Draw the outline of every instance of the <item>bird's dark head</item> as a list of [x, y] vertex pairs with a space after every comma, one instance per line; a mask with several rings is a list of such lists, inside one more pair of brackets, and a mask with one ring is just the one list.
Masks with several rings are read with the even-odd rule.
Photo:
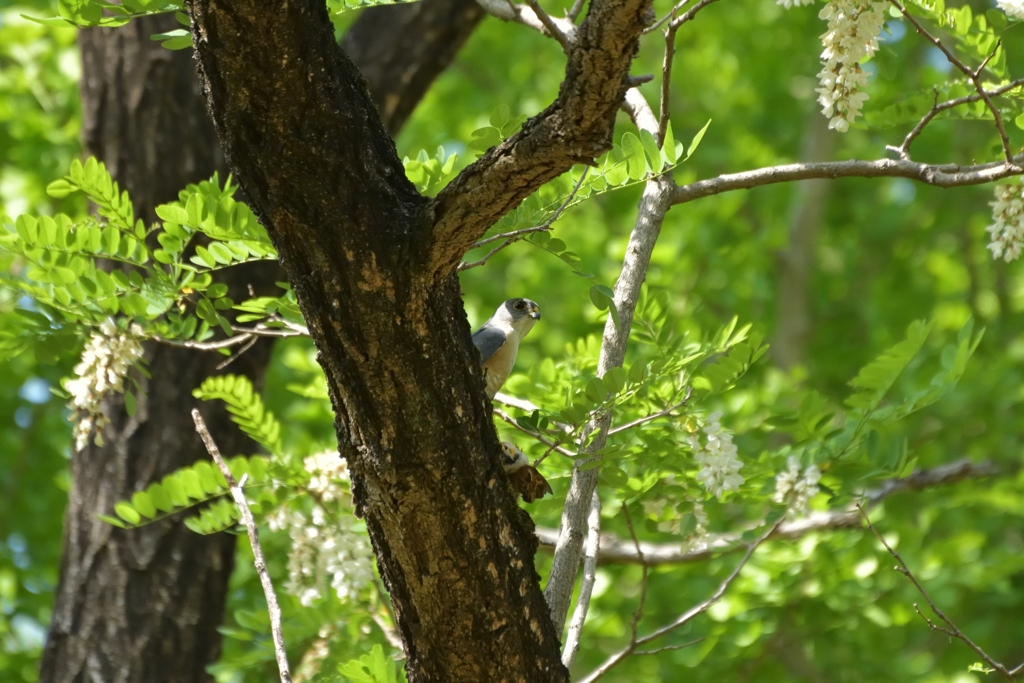
[[515, 329], [521, 338], [526, 335], [541, 316], [539, 307], [534, 301], [523, 298], [508, 299], [500, 306], [491, 320], [496, 322], [501, 321]]
[[537, 303], [531, 300], [523, 298], [516, 298], [505, 301], [503, 305], [508, 315], [513, 322], [527, 318], [533, 321], [539, 320], [541, 317], [540, 309]]

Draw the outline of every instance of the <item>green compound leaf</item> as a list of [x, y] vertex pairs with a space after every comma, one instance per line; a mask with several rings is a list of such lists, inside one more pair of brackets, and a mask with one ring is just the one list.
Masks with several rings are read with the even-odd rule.
[[220, 400], [225, 403], [233, 421], [255, 440], [273, 454], [279, 455], [281, 451], [280, 424], [270, 411], [266, 409], [259, 395], [255, 393], [251, 383], [246, 377], [231, 375], [223, 375], [207, 379], [192, 395], [202, 400]]

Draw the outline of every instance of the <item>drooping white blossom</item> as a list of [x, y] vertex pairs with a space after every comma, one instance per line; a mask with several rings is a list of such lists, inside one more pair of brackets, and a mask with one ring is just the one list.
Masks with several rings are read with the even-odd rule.
[[746, 481], [738, 472], [744, 465], [738, 458], [738, 452], [731, 433], [723, 430], [719, 421], [722, 413], [716, 411], [708, 416], [707, 424], [702, 428], [706, 438], [705, 446], [701, 446], [699, 438], [695, 435], [690, 435], [689, 444], [701, 469], [697, 476], [698, 481], [702, 482], [712, 494], [720, 499], [725, 491], [735, 490]]
[[787, 505], [790, 511], [799, 515], [807, 515], [809, 501], [819, 492], [818, 484], [821, 474], [816, 465], [812, 464], [808, 466], [801, 472], [799, 458], [790, 455], [787, 462], [787, 469], [780, 472], [776, 477], [776, 491], [773, 497], [774, 502]]
[[822, 69], [818, 75], [821, 86], [815, 90], [819, 93], [818, 103], [822, 105], [823, 114], [830, 119], [829, 127], [846, 133], [851, 122], [856, 118], [868, 96], [865, 90], [868, 78], [860, 63], [873, 55], [878, 50], [878, 39], [885, 21], [885, 2], [854, 0], [832, 0], [819, 12], [819, 17], [828, 22], [828, 29], [821, 37], [824, 49], [821, 55]]
[[329, 451], [306, 458], [304, 462], [305, 469], [312, 475], [308, 489], [316, 504], [309, 513], [290, 507], [283, 507], [267, 520], [273, 530], [287, 530], [293, 544], [288, 560], [289, 579], [284, 586], [288, 592], [298, 597], [305, 607], [326, 594], [329, 585], [342, 601], [358, 594], [373, 579], [372, 552], [367, 536], [352, 529], [351, 500], [348, 483], [349, 479], [345, 463], [335, 451]]
[[997, 6], [1007, 14], [1007, 15], [1020, 20], [1024, 20], [1024, 0], [997, 0]]
[[995, 188], [996, 201], [989, 203], [993, 210], [993, 224], [986, 228], [992, 240], [987, 246], [995, 259], [1003, 258], [1007, 262], [1018, 259], [1024, 246], [1024, 185], [1000, 185]]
[[87, 446], [90, 434], [94, 434], [94, 443], [103, 446], [103, 433], [110, 421], [102, 401], [110, 393], [123, 391], [123, 380], [131, 366], [144, 355], [141, 341], [142, 329], [134, 322], [127, 332], [119, 330], [112, 319], [108, 319], [100, 325], [100, 330], [92, 335], [86, 345], [80, 361], [74, 368], [75, 377], [64, 381], [63, 386], [71, 395], [69, 406], [73, 411], [71, 418], [77, 422], [74, 430], [76, 452]]

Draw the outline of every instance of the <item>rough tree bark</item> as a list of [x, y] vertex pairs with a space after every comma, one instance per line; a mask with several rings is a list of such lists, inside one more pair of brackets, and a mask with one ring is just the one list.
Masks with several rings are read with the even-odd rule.
[[317, 0], [295, 0], [270, 7], [258, 0], [189, 0], [193, 36], [216, 127], [235, 173], [275, 244], [317, 346], [334, 405], [339, 446], [351, 469], [357, 511], [365, 517], [382, 575], [390, 592], [405, 647], [410, 681], [566, 681], [568, 675], [560, 660], [558, 637], [538, 585], [533, 562], [536, 541], [529, 516], [517, 507], [499, 465], [497, 440], [455, 274], [459, 259], [490, 225], [544, 182], [609, 149], [616, 112], [627, 88], [629, 67], [641, 31], [652, 17], [646, 0], [594, 0], [569, 54], [565, 80], [557, 100], [518, 133], [465, 170], [432, 203], [418, 195], [410, 183], [356, 69], [334, 43], [325, 7]]
[[[129, 418], [121, 401], [110, 407], [112, 422], [106, 447], [89, 446], [71, 458], [72, 485], [66, 514], [62, 563], [52, 621], [42, 661], [40, 680], [46, 683], [73, 681], [208, 681], [204, 668], [219, 654], [220, 640], [216, 630], [221, 621], [235, 545], [232, 535], [198, 536], [170, 519], [133, 531], [119, 530], [95, 519], [119, 501], [177, 468], [190, 464], [206, 453], [190, 424], [191, 390], [210, 374], [218, 360], [171, 348], [148, 345], [146, 356], [152, 380], [143, 379], [136, 416]], [[152, 222], [156, 205], [174, 199], [185, 184], [209, 177], [216, 170], [226, 172], [216, 135], [201, 104], [202, 97], [189, 54], [165, 50], [148, 36], [174, 27], [173, 17], [141, 19], [117, 30], [95, 29], [81, 31], [83, 131], [86, 152], [104, 161], [115, 179], [132, 195], [138, 216]], [[239, 453], [252, 449], [222, 412], [212, 418], [228, 453]], [[270, 349], [266, 344], [241, 359], [234, 370], [258, 377]]]
[[[96, 514], [109, 513], [114, 503], [168, 473], [207, 455], [190, 422], [191, 389], [213, 373], [222, 356], [153, 345], [146, 353], [152, 380], [143, 380], [138, 413], [130, 419], [121, 403], [110, 406], [114, 421], [106, 447], [91, 446], [71, 459], [73, 483], [66, 516], [63, 558], [52, 623], [41, 665], [41, 681], [160, 681], [185, 683], [211, 680], [204, 668], [219, 655], [220, 638], [215, 628], [221, 623], [235, 545], [234, 536], [201, 537], [170, 520], [125, 533], [96, 520]], [[152, 222], [156, 205], [173, 199], [184, 185], [227, 171], [189, 53], [168, 51], [148, 37], [177, 25], [171, 17], [140, 19], [117, 30], [93, 29], [81, 32], [83, 125], [86, 152], [104, 161], [115, 179], [131, 193], [139, 217]], [[446, 67], [480, 18], [473, 0], [431, 0], [421, 3], [383, 8], [364, 15], [346, 35], [355, 61], [363, 66], [383, 109], [390, 102], [390, 130], [396, 132], [434, 78]], [[222, 413], [204, 405], [213, 433], [227, 453], [248, 452], [253, 447]], [[269, 357], [269, 344], [260, 343], [229, 368], [260, 383]], [[258, 289], [274, 283], [277, 268], [239, 268], [228, 276], [235, 288], [252, 283]], [[414, 29], [415, 16], [430, 25], [429, 35]], [[394, 40], [379, 40], [383, 32]]]

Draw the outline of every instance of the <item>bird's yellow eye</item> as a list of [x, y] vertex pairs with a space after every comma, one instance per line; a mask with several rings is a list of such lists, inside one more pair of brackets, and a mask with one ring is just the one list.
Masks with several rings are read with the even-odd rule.
[[524, 310], [525, 308], [525, 302], [521, 301], [518, 301], [513, 305], [515, 309], [520, 310]]

